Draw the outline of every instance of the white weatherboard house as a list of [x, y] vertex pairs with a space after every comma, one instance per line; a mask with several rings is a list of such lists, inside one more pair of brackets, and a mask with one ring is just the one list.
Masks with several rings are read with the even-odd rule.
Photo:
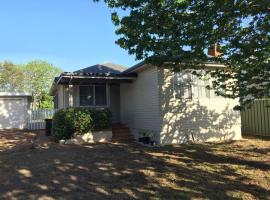
[[28, 111], [30, 107], [31, 100], [31, 96], [30, 94], [22, 93], [14, 93], [0, 92], [0, 129], [23, 129], [27, 128], [28, 116]]
[[[129, 127], [134, 136], [137, 138], [140, 131], [151, 131], [157, 143], [162, 145], [166, 144], [181, 143], [188, 141], [193, 137], [197, 141], [221, 141], [241, 138], [241, 126], [240, 113], [232, 108], [238, 103], [237, 100], [227, 99], [215, 95], [214, 91], [206, 89], [205, 86], [209, 84], [209, 80], [202, 81], [187, 71], [175, 73], [165, 68], [150, 66], [142, 62], [130, 68], [108, 63], [93, 66], [71, 73], [62, 73], [55, 81], [51, 89], [51, 93], [54, 97], [56, 108], [83, 107], [101, 108], [106, 107], [111, 109], [113, 117], [113, 123], [119, 123], [124, 124]], [[209, 68], [213, 68], [225, 67], [222, 65], [213, 63], [204, 65]]]

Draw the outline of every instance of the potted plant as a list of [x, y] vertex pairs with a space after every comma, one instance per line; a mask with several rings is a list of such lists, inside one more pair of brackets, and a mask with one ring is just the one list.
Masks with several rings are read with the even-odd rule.
[[152, 140], [153, 136], [152, 131], [146, 130], [140, 130], [139, 132], [140, 138], [139, 136], [138, 141], [144, 144], [150, 144]]

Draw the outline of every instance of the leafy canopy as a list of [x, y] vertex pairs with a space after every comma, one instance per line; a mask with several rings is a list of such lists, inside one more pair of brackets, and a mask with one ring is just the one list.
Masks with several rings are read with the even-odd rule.
[[[245, 103], [254, 99], [263, 97], [268, 94], [270, 86], [270, 68], [269, 64], [270, 58], [270, 0], [174, 0], [104, 0], [112, 10], [112, 20], [117, 28], [116, 33], [119, 37], [116, 43], [140, 60], [145, 58], [147, 62], [155, 64], [162, 65], [170, 62], [169, 66], [173, 69], [179, 69], [180, 63], [186, 63], [188, 67], [196, 68], [199, 64], [211, 61], [216, 62], [220, 62], [228, 66], [226, 71], [217, 70], [212, 75], [214, 79], [213, 85], [217, 93], [226, 97], [235, 98], [240, 97], [240, 101]], [[209, 57], [206, 52], [209, 47], [215, 43], [220, 44], [223, 56], [219, 57]]]
[[20, 91], [18, 92], [24, 91], [24, 74], [20, 67], [16, 65], [11, 62], [6, 61], [2, 63], [0, 63], [0, 91], [5, 91], [9, 92]]
[[36, 60], [38, 61], [32, 61], [23, 66], [22, 69], [24, 71], [26, 83], [25, 82], [26, 90], [26, 91], [32, 94], [33, 94], [34, 99], [36, 102], [40, 102], [42, 100], [51, 98], [47, 95], [55, 77], [61, 73], [63, 71], [60, 69], [55, 67], [51, 64], [44, 61]]
[[48, 95], [50, 87], [54, 79], [54, 77], [60, 74], [62, 70], [59, 69], [48, 63], [44, 61], [36, 60], [38, 61], [32, 61], [24, 65], [17, 65], [10, 62], [6, 62], [0, 63], [0, 90], [7, 92], [26, 92], [32, 94], [34, 102], [34, 106], [42, 108], [53, 108], [53, 101], [52, 103], [53, 98]]

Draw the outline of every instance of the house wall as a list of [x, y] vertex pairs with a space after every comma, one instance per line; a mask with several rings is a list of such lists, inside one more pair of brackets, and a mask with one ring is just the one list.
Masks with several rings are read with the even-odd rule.
[[167, 69], [159, 68], [158, 71], [159, 93], [159, 97], [161, 117], [162, 121], [161, 122], [160, 143], [162, 144], [183, 143], [192, 140], [192, 134], [196, 141], [219, 141], [235, 139], [241, 139], [241, 126], [240, 113], [236, 111], [233, 111], [233, 107], [238, 104], [237, 100], [226, 99], [221, 97], [219, 98], [207, 98], [187, 100], [179, 99], [175, 99], [173, 92], [173, 72]]
[[119, 84], [115, 85], [117, 84], [114, 84], [110, 85], [110, 109], [112, 113], [112, 119], [113, 123], [119, 123], [120, 121], [120, 86]]
[[160, 124], [161, 122], [159, 105], [158, 82], [158, 71], [156, 67], [150, 67], [142, 71], [138, 72], [138, 78], [131, 83], [124, 83], [120, 85], [120, 104], [121, 118], [121, 122], [125, 124], [129, 127], [136, 138], [137, 138], [140, 130], [152, 130], [155, 134], [155, 140], [159, 141]]

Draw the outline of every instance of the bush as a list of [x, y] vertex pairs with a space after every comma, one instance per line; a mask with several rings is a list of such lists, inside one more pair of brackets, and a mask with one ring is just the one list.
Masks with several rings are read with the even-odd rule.
[[111, 123], [112, 115], [110, 110], [109, 109], [106, 109], [102, 110], [93, 110], [91, 111], [93, 120], [93, 129], [96, 130], [106, 129], [111, 128]]
[[55, 114], [53, 118], [53, 123], [52, 134], [56, 140], [66, 139], [70, 139], [75, 133], [78, 134], [83, 134], [91, 130], [95, 130], [106, 129], [111, 127], [111, 113], [109, 109], [104, 109], [100, 110], [85, 108], [70, 108], [68, 109], [64, 109], [60, 110], [56, 113]]

